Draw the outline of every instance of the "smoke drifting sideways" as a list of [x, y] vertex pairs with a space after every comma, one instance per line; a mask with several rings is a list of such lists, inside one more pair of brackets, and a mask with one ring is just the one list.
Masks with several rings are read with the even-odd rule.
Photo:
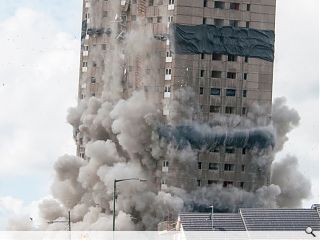
[[[277, 152], [281, 150], [288, 139], [288, 133], [299, 124], [299, 116], [296, 111], [286, 106], [284, 98], [274, 100], [271, 122], [265, 120], [266, 111], [260, 106], [251, 106], [247, 117], [217, 115], [207, 123], [199, 122], [193, 116], [200, 110], [191, 87], [177, 90], [176, 98], [172, 100], [168, 125], [163, 125], [163, 118], [159, 100], [150, 93], [147, 98], [144, 91], [133, 91], [129, 97], [123, 97], [123, 73], [119, 66], [123, 66], [125, 53], [130, 53], [133, 59], [138, 58], [147, 50], [153, 50], [156, 43], [151, 30], [146, 29], [142, 19], [137, 18], [135, 29], [128, 34], [121, 46], [111, 33], [110, 39], [112, 47], [104, 53], [96, 51], [96, 63], [104, 62], [108, 68], [103, 71], [103, 90], [100, 97], [93, 97], [80, 101], [77, 107], [70, 109], [67, 119], [70, 124], [81, 133], [87, 160], [71, 155], [65, 155], [59, 158], [54, 165], [55, 177], [51, 190], [53, 198], [42, 201], [39, 205], [39, 216], [32, 216], [40, 222], [37, 227], [27, 224], [24, 217], [14, 219], [9, 223], [8, 230], [66, 230], [66, 223], [47, 223], [54, 221], [65, 221], [70, 210], [73, 230], [112, 230], [112, 220], [113, 180], [117, 179], [137, 177], [149, 180], [144, 183], [132, 181], [119, 183], [116, 208], [116, 230], [156, 230], [159, 222], [176, 217], [180, 211], [197, 211], [197, 207], [213, 205], [216, 210], [233, 212], [242, 207], [298, 207], [303, 199], [310, 195], [310, 183], [297, 169], [297, 160], [293, 161], [284, 160], [274, 164], [271, 184], [250, 192], [234, 187], [224, 187], [219, 184], [205, 186], [189, 191], [179, 187], [178, 178], [170, 174], [171, 186], [161, 191], [155, 180], [161, 178], [162, 173], [160, 167], [164, 160], [169, 160], [170, 168], [174, 165], [187, 175], [195, 170], [193, 166], [197, 164], [199, 150], [211, 150], [218, 146], [226, 146], [241, 147], [250, 149], [254, 164], [261, 167], [270, 166]], [[150, 76], [145, 75], [140, 81], [142, 86], [157, 78], [159, 62], [153, 57], [157, 54], [149, 54], [139, 67], [151, 69]], [[99, 16], [90, 23], [92, 28], [107, 27], [101, 25]], [[287, 180], [298, 176], [301, 184], [295, 185]], [[91, 9], [99, 8], [100, 1], [92, 1]], [[115, 12], [119, 12], [119, 4], [111, 0]], [[112, 25], [112, 33], [117, 33], [117, 27]], [[197, 179], [190, 179], [193, 185]]]
[[176, 146], [180, 149], [190, 146], [195, 149], [202, 150], [204, 149], [210, 151], [214, 150], [221, 146], [239, 148], [253, 149], [254, 148], [263, 149], [275, 146], [275, 137], [271, 130], [267, 128], [262, 128], [242, 130], [232, 130], [222, 129], [221, 127], [211, 128], [204, 124], [204, 125], [195, 124], [193, 125], [184, 125], [175, 127], [169, 126], [160, 126], [158, 130], [160, 138], [163, 138], [170, 142], [174, 142]]

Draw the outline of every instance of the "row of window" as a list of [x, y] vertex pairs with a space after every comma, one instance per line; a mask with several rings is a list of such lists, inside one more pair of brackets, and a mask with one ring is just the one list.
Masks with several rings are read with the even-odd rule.
[[[209, 6], [209, 2], [208, 0], [204, 0], [204, 2], [203, 6], [206, 7], [211, 7], [211, 6], [218, 9], [226, 9], [226, 3], [222, 1], [214, 1], [213, 5]], [[229, 5], [229, 9], [234, 10], [240, 10], [240, 3], [231, 2]], [[246, 10], [249, 11], [251, 10], [251, 4], [246, 4]]]
[[[212, 113], [221, 113], [221, 111], [223, 107], [221, 106], [210, 105], [209, 108], [209, 112]], [[224, 108], [225, 112], [225, 114], [235, 114], [236, 109], [237, 108], [228, 106]], [[247, 110], [244, 106], [242, 109], [242, 115], [246, 115]], [[201, 105], [201, 110], [203, 110], [203, 105]]]
[[[212, 70], [211, 73], [210, 77], [213, 78], [222, 78], [222, 71], [220, 71]], [[241, 73], [233, 72], [227, 72], [226, 74], [226, 78], [229, 79], [236, 79], [238, 74], [242, 74]], [[200, 70], [200, 77], [205, 77], [206, 74], [206, 70]], [[248, 74], [247, 73], [243, 73], [243, 80], [247, 80], [248, 76]]]
[[[221, 96], [221, 88], [216, 88], [212, 87], [214, 88], [210, 88], [210, 95], [215, 96]], [[236, 89], [226, 88], [225, 91], [225, 96], [236, 96]], [[247, 97], [247, 90], [242, 90], [242, 97]], [[202, 87], [200, 87], [199, 92], [200, 95], [203, 95], [204, 93], [204, 88]]]
[[[209, 163], [208, 166], [208, 170], [220, 171], [219, 170], [221, 166], [223, 168], [220, 170], [227, 171], [235, 171], [235, 169], [236, 165], [234, 164], [225, 164], [221, 165], [220, 163]], [[198, 162], [198, 169], [201, 170], [203, 169], [203, 164], [202, 162]], [[241, 165], [241, 171], [244, 172], [245, 170], [245, 165]]]
[[[212, 7], [219, 9], [226, 9], [226, 3], [222, 1], [214, 1]], [[229, 9], [234, 10], [240, 10], [240, 3], [232, 2], [229, 5]], [[206, 7], [211, 7], [208, 0], [203, 0], [203, 6]], [[154, 6], [154, 0], [148, 0], [148, 6]], [[251, 6], [250, 4], [246, 4], [246, 10], [250, 12]], [[175, 0], [169, 0], [168, 4], [171, 5], [173, 5], [175, 2]], [[158, 0], [157, 3], [157, 5], [162, 5], [163, 3], [163, 1], [162, 0]], [[132, 4], [136, 4], [137, 2], [137, 0], [132, 0]]]
[[[234, 182], [232, 181], [223, 181], [222, 183], [223, 187], [232, 187], [234, 186]], [[209, 180], [207, 181], [208, 185], [217, 184], [219, 184], [219, 181], [217, 180]], [[199, 180], [198, 178], [197, 182], [197, 186], [201, 187], [202, 185], [202, 180]], [[244, 182], [240, 182], [239, 184], [240, 188], [244, 188]]]
[[[154, 0], [148, 0], [148, 6], [154, 6]], [[163, 0], [157, 0], [156, 3], [157, 1], [157, 5], [163, 5]], [[171, 5], [173, 5], [175, 2], [175, 0], [169, 0], [168, 4]], [[132, 5], [133, 4], [137, 4], [137, 0], [131, 0]]]
[[[227, 61], [232, 62], [237, 62], [240, 58], [240, 56], [234, 55], [229, 54], [228, 56], [227, 54]], [[220, 61], [222, 60], [223, 54], [221, 54], [213, 53], [211, 56], [211, 60]], [[207, 54], [202, 53], [201, 55], [200, 53], [200, 58], [203, 59], [205, 59]], [[244, 59], [245, 62], [248, 62], [249, 58], [248, 56], [245, 56]]]
[[[222, 71], [211, 70], [211, 78], [222, 78]], [[233, 72], [227, 72], [226, 77], [228, 79], [236, 79], [238, 74], [240, 74], [241, 73]], [[172, 73], [172, 69], [170, 68], [166, 68], [165, 70], [165, 74], [167, 75], [171, 75]], [[206, 70], [200, 70], [200, 77], [205, 77]], [[248, 76], [248, 74], [247, 73], [243, 73], [243, 80], [247, 80]]]
[[[225, 26], [225, 19], [216, 18], [212, 20], [210, 17], [210, 19], [205, 17], [203, 19], [203, 24], [212, 24], [219, 27]], [[240, 20], [228, 20], [229, 26], [236, 27], [240, 27]], [[246, 21], [245, 27], [248, 28], [250, 28], [250, 22], [248, 21]]]

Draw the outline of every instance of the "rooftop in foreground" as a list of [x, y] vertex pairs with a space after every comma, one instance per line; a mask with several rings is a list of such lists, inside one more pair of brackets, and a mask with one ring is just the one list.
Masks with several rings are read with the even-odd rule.
[[246, 208], [240, 209], [238, 213], [213, 213], [213, 215], [210, 213], [179, 213], [178, 225], [180, 230], [189, 231], [305, 231], [306, 227], [310, 227], [315, 231], [320, 231], [320, 204], [315, 204], [309, 209], [275, 209], [253, 208]]

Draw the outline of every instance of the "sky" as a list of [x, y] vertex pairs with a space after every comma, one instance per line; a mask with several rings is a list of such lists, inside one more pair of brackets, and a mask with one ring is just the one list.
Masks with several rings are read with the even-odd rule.
[[[76, 105], [79, 70], [80, 50], [80, 39], [82, 0], [0, 0], [0, 44], [1, 48], [0, 71], [0, 129], [0, 229], [9, 214], [24, 214], [35, 215], [37, 202], [50, 196], [50, 184], [53, 178], [53, 163], [61, 155], [75, 153], [75, 146], [72, 136], [72, 128], [65, 122], [68, 108]], [[313, 196], [304, 203], [304, 207], [310, 207], [311, 203], [319, 202], [319, 49], [318, 0], [305, 0], [303, 4], [298, 0], [277, 0], [276, 50], [273, 93], [275, 97], [286, 97], [288, 105], [298, 111], [301, 117], [300, 126], [291, 132], [285, 148], [277, 157], [277, 161], [288, 154], [298, 156], [301, 171], [313, 182]]]

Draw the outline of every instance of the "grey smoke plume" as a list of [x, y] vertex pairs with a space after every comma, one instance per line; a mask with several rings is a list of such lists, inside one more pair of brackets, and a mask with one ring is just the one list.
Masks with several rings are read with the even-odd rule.
[[277, 197], [277, 202], [280, 207], [292, 207], [301, 206], [303, 198], [304, 200], [311, 195], [311, 184], [309, 180], [298, 170], [298, 159], [293, 156], [287, 156], [279, 162], [275, 162], [273, 165], [273, 169], [271, 179], [271, 183], [278, 185], [281, 189], [281, 194]]
[[[216, 184], [189, 192], [177, 187], [173, 187], [160, 191], [154, 180], [161, 175], [157, 167], [166, 159], [180, 170], [171, 179], [184, 178], [184, 174], [193, 173], [199, 149], [225, 145], [225, 146], [252, 147], [252, 155], [258, 166], [265, 166], [272, 162], [276, 153], [282, 149], [290, 130], [299, 124], [299, 116], [296, 111], [287, 107], [284, 99], [276, 99], [274, 103], [271, 123], [265, 116], [266, 109], [260, 105], [253, 106], [247, 117], [218, 115], [206, 124], [193, 118], [201, 109], [193, 99], [195, 95], [191, 88], [185, 87], [175, 92], [177, 96], [170, 105], [170, 117], [168, 122], [172, 127], [163, 126], [158, 132], [163, 118], [158, 101], [159, 87], [154, 80], [160, 78], [157, 69], [159, 62], [156, 54], [144, 55], [145, 49], [153, 50], [153, 44], [158, 44], [154, 38], [151, 30], [139, 27], [143, 20], [138, 18], [132, 32], [126, 35], [126, 39], [120, 46], [115, 38], [117, 31], [116, 23], [106, 26], [99, 22], [100, 17], [91, 12], [90, 28], [111, 28], [110, 46], [105, 53], [94, 48], [91, 50], [96, 57], [97, 71], [102, 71], [103, 79], [101, 98], [92, 97], [81, 101], [76, 108], [70, 109], [67, 119], [71, 125], [81, 133], [85, 147], [86, 160], [73, 156], [67, 155], [60, 157], [54, 165], [55, 179], [51, 189], [54, 200], [45, 200], [39, 206], [40, 215], [42, 222], [38, 229], [47, 230], [65, 230], [67, 226], [63, 223], [48, 224], [47, 221], [66, 220], [68, 210], [71, 211], [72, 226], [73, 230], [112, 230], [112, 213], [113, 179], [137, 177], [148, 179], [145, 183], [131, 181], [119, 183], [116, 214], [117, 230], [154, 230], [159, 222], [175, 217], [180, 211], [199, 210], [213, 204], [216, 211], [235, 211], [240, 207], [268, 207], [299, 206], [301, 200], [307, 197], [310, 191], [310, 183], [305, 179], [295, 189], [292, 179], [302, 176], [297, 169], [297, 162], [289, 159], [274, 165], [271, 185], [262, 187], [253, 192], [248, 192], [234, 187], [226, 188]], [[150, 69], [150, 74], [144, 74], [137, 84], [141, 88], [145, 87], [149, 92], [138, 90], [128, 91], [128, 84], [123, 77], [126, 66], [125, 53], [130, 53], [134, 59], [144, 59], [141, 63], [141, 69]], [[10, 223], [10, 230], [30, 230], [30, 223], [16, 219]], [[91, 9], [99, 8], [100, 1], [91, 1]], [[119, 12], [119, 2], [111, 1], [115, 12]], [[176, 147], [176, 143], [182, 144], [183, 148]], [[192, 130], [192, 137], [185, 133]], [[181, 138], [180, 129], [184, 134]]]

